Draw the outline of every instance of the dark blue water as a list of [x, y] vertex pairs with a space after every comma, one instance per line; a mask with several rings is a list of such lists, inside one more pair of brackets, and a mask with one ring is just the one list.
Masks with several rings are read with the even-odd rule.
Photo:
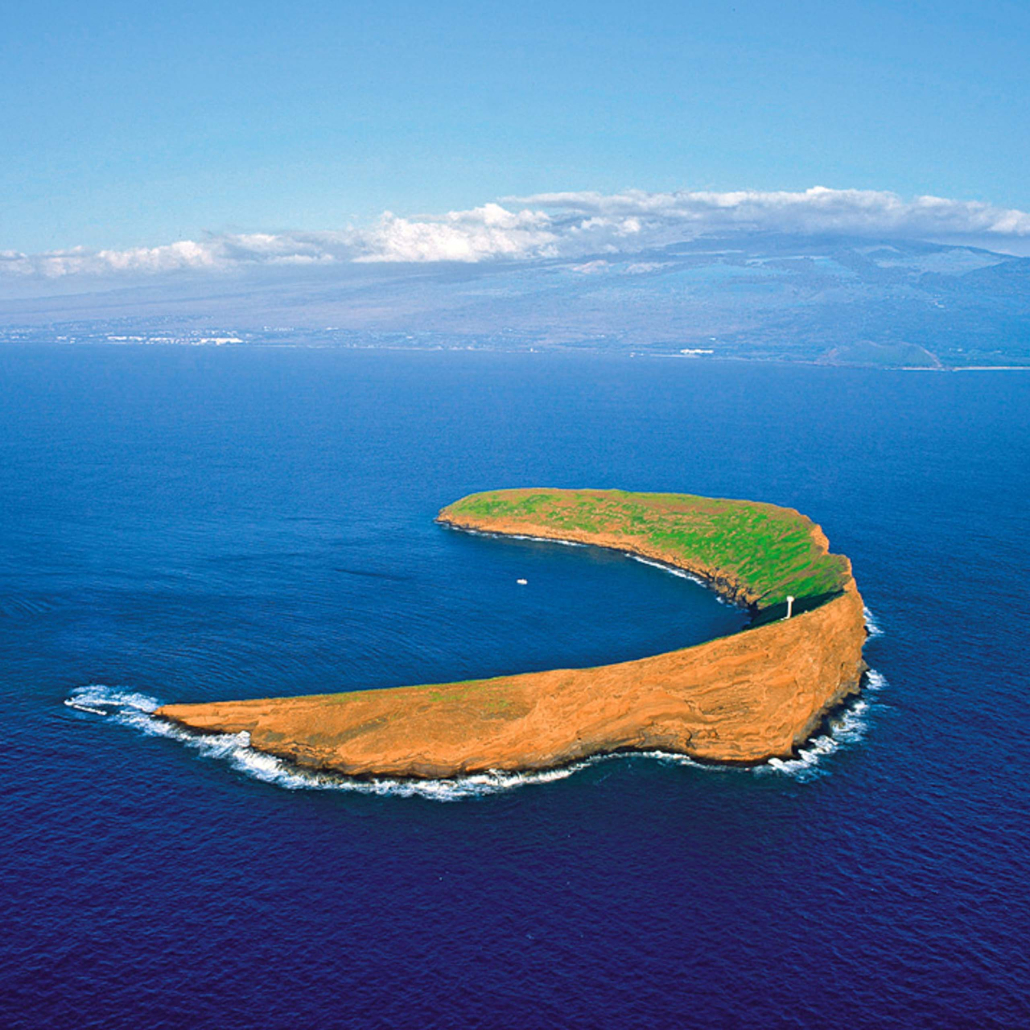
[[[1016, 1027], [1028, 1025], [1028, 849], [1030, 376], [1004, 373], [939, 375], [571, 357], [286, 350], [39, 348], [0, 352], [0, 703], [4, 740], [0, 1025], [12, 1027], [515, 1027]], [[433, 525], [439, 507], [475, 489], [539, 484], [681, 491], [765, 499], [811, 513], [853, 565], [881, 634], [867, 643], [874, 687], [794, 763], [757, 770], [712, 770], [658, 758], [612, 758], [542, 782], [480, 781], [452, 787], [312, 783], [226, 739], [198, 746], [156, 732], [145, 711], [159, 701], [272, 695], [441, 680], [637, 657], [733, 630], [742, 618], [694, 583], [617, 555], [579, 548], [469, 537]]]

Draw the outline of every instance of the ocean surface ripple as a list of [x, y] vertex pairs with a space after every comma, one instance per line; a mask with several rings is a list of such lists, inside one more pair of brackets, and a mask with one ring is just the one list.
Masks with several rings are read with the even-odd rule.
[[[0, 692], [5, 738], [0, 774], [6, 817], [0, 860], [0, 1026], [14, 1030], [393, 1028], [400, 1030], [736, 1027], [895, 1030], [1028, 1026], [1030, 901], [1025, 864], [1030, 848], [1027, 574], [1030, 570], [1030, 375], [958, 375], [535, 354], [13, 345], [0, 352]], [[631, 660], [740, 630], [747, 616], [695, 581], [611, 551], [449, 532], [432, 521], [443, 506], [473, 490], [544, 485], [673, 491], [767, 500], [806, 512], [851, 561], [868, 610], [865, 682], [793, 757], [742, 770], [659, 753], [610, 755], [532, 776], [490, 774], [446, 782], [363, 781], [310, 773], [250, 748], [246, 735], [193, 735], [153, 717], [157, 703], [357, 690]]]

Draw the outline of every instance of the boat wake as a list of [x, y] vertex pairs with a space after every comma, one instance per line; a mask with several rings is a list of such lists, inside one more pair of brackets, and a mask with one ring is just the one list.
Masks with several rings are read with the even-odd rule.
[[[864, 693], [831, 719], [826, 732], [810, 740], [793, 759], [775, 759], [746, 771], [697, 761], [691, 757], [662, 751], [626, 752], [596, 756], [556, 768], [533, 772], [491, 771], [454, 778], [431, 780], [384, 778], [359, 779], [331, 773], [309, 771], [251, 747], [249, 734], [198, 734], [153, 715], [162, 702], [153, 696], [129, 689], [99, 684], [91, 684], [74, 689], [63, 705], [87, 717], [100, 717], [148, 736], [170, 738], [183, 744], [205, 759], [225, 762], [231, 769], [252, 779], [289, 790], [328, 790], [380, 796], [415, 797], [438, 801], [457, 801], [509, 792], [517, 788], [560, 781], [599, 763], [640, 759], [734, 775], [750, 772], [755, 775], [784, 774], [802, 782], [826, 774], [822, 759], [858, 742], [865, 736], [872, 702]], [[876, 693], [887, 681], [872, 669], [866, 674], [865, 691]]]

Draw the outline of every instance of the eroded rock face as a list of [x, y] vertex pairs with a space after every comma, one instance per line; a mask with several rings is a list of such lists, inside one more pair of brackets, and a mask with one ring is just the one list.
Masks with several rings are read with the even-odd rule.
[[[846, 562], [842, 592], [811, 610], [700, 645], [634, 661], [588, 669], [554, 670], [479, 681], [290, 698], [167, 705], [156, 714], [202, 732], [249, 732], [252, 746], [309, 768], [365, 776], [444, 777], [489, 770], [531, 770], [562, 764], [594, 754], [624, 749], [661, 749], [711, 761], [757, 763], [774, 756], [787, 756], [817, 728], [827, 712], [858, 689], [863, 669], [862, 650], [865, 634], [862, 602]], [[560, 530], [524, 520], [455, 519], [444, 510], [440, 521], [482, 531], [568, 538], [637, 552], [702, 573], [727, 594], [749, 601], [747, 582], [729, 580], [720, 569], [689, 563], [659, 550], [628, 546], [625, 535]], [[827, 553], [827, 542], [819, 527], [806, 521], [817, 553]], [[780, 508], [786, 517], [804, 518]]]

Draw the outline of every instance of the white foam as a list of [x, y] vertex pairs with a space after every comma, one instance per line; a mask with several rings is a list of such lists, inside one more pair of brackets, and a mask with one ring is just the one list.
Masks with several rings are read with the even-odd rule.
[[629, 552], [622, 552], [633, 560], [652, 567], [657, 568], [670, 574], [678, 577], [690, 580], [702, 586], [707, 586], [706, 582], [698, 575], [678, 567], [651, 559]]
[[503, 793], [521, 787], [559, 781], [595, 764], [627, 757], [648, 759], [695, 768], [710, 768], [686, 756], [659, 751], [598, 755], [562, 767], [532, 772], [509, 772], [497, 770], [448, 779], [405, 779], [387, 778], [357, 779], [336, 774], [309, 771], [250, 747], [249, 733], [200, 735], [153, 716], [160, 703], [156, 698], [133, 690], [97, 684], [77, 688], [63, 704], [87, 715], [100, 716], [148, 735], [176, 739], [205, 758], [226, 762], [233, 769], [256, 780], [290, 790], [332, 790], [382, 796], [419, 797], [439, 801], [454, 801]]
[[[859, 695], [829, 719], [827, 732], [811, 739], [798, 749], [797, 756], [790, 759], [773, 758], [763, 765], [754, 767], [753, 772], [758, 775], [772, 772], [791, 776], [802, 781], [811, 779], [826, 772], [820, 761], [845, 747], [856, 745], [865, 737], [875, 705], [872, 699]], [[880, 692], [887, 684], [886, 678], [876, 670], [870, 669], [865, 676], [863, 686], [866, 691]]]
[[863, 606], [863, 611], [865, 627], [870, 638], [880, 637], [884, 635], [884, 631], [876, 619], [873, 613], [867, 606]]
[[[699, 770], [736, 772], [728, 766], [699, 762], [685, 755], [658, 750], [599, 755], [557, 768], [531, 772], [509, 772], [496, 770], [448, 779], [351, 778], [339, 774], [308, 771], [250, 746], [250, 734], [244, 731], [236, 734], [198, 734], [153, 715], [161, 701], [140, 691], [92, 683], [75, 689], [63, 704], [88, 716], [98, 716], [146, 735], [174, 739], [207, 759], [226, 762], [232, 769], [248, 777], [289, 790], [330, 790], [382, 796], [417, 797], [439, 801], [456, 801], [508, 792], [517, 788], [560, 781], [601, 762], [640, 758]], [[808, 741], [792, 759], [774, 759], [751, 770], [756, 774], [782, 773], [803, 781], [822, 774], [821, 760], [844, 747], [859, 743], [867, 729], [871, 702], [859, 696], [830, 720], [827, 732]], [[886, 686], [886, 679], [875, 670], [867, 671], [865, 686], [876, 693]]]
[[572, 540], [537, 536], [525, 534], [503, 533], [477, 529], [446, 523], [442, 523], [448, 528], [473, 535], [497, 539], [511, 539], [525, 541], [559, 544], [572, 547], [585, 547], [590, 545], [581, 542]]
[[255, 779], [290, 790], [330, 790], [381, 796], [418, 797], [440, 801], [454, 801], [506, 792], [518, 787], [551, 782], [566, 778], [589, 763], [585, 763], [533, 773], [512, 773], [493, 771], [449, 779], [398, 779], [386, 777], [367, 779], [357, 779], [336, 774], [308, 771], [249, 747], [249, 734], [242, 733], [228, 737], [195, 737], [191, 743], [209, 757], [227, 760], [232, 768]]
[[494, 771], [450, 779], [428, 780], [405, 780], [389, 778], [357, 779], [330, 773], [309, 772], [251, 747], [249, 734], [245, 731], [234, 734], [197, 734], [152, 715], [161, 704], [157, 698], [133, 690], [99, 684], [77, 687], [63, 703], [68, 707], [88, 715], [99, 716], [148, 735], [175, 739], [206, 758], [225, 762], [235, 770], [254, 779], [291, 790], [306, 789], [336, 790], [384, 796], [419, 797], [442, 801], [452, 801], [504, 792], [526, 785], [552, 782], [566, 778], [595, 761], [589, 760], [556, 769], [522, 773]]
[[81, 711], [115, 718], [119, 721], [132, 720], [141, 715], [149, 715], [159, 706], [159, 702], [154, 698], [138, 692], [111, 687], [100, 684], [92, 684], [76, 688], [64, 702], [66, 706]]
[[887, 680], [881, 673], [874, 669], [868, 669], [866, 674], [865, 683], [866, 689], [877, 692], [881, 691], [887, 684]]
[[590, 545], [577, 541], [564, 539], [517, 534], [499, 534], [481, 533], [481, 535], [496, 536], [503, 538], [513, 539], [536, 542], [553, 543], [571, 547], [585, 547]]

